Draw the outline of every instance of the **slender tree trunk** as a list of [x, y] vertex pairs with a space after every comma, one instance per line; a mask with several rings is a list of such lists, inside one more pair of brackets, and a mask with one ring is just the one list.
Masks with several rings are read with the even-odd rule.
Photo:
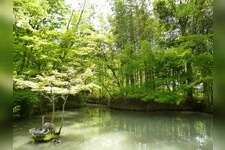
[[65, 107], [69, 94], [67, 94], [66, 97], [62, 97], [63, 101], [64, 100], [63, 104], [63, 108], [62, 111], [63, 111], [61, 120], [63, 125], [64, 121], [64, 117], [65, 111]]
[[[173, 86], [172, 90], [175, 91], [176, 91], [176, 80], [174, 78], [172, 82], [172, 88]], [[172, 77], [176, 75], [176, 73], [175, 69], [172, 69]]]
[[[187, 62], [187, 83], [188, 87], [193, 81], [193, 79], [192, 74], [193, 76], [192, 71], [192, 66], [191, 62]], [[191, 87], [190, 86], [187, 90], [187, 98], [190, 100], [194, 99], [193, 98], [193, 88]]]
[[141, 69], [139, 72], [139, 82], [140, 80], [139, 85], [142, 86], [143, 82], [143, 77]]
[[129, 78], [128, 74], [124, 75], [126, 76], [125, 79], [126, 77], [125, 81], [126, 79], [126, 87], [129, 87]]
[[70, 27], [71, 22], [74, 14], [75, 12], [75, 10], [72, 10], [72, 12], [70, 16], [69, 21], [68, 21], [66, 30], [68, 30]]
[[52, 121], [50, 122], [54, 123], [55, 113], [55, 99], [56, 98], [52, 97]]
[[20, 74], [23, 70], [25, 66], [26, 62], [27, 53], [26, 50], [23, 52], [23, 58], [21, 59], [21, 63], [20, 67], [18, 71], [18, 74]]
[[213, 95], [212, 82], [211, 84], [208, 80], [208, 82], [204, 82], [203, 85], [203, 90], [205, 99], [207, 102], [207, 103], [211, 105], [212, 103], [213, 105]]
[[134, 86], [135, 81], [134, 76], [134, 74], [131, 74], [130, 76], [131, 86]]
[[86, 0], [85, 1], [85, 3], [84, 1], [83, 7], [79, 16], [79, 18], [76, 24], [76, 26], [77, 28], [80, 23], [82, 18], [82, 17], [86, 4]]
[[148, 84], [147, 86], [148, 82], [148, 76], [147, 69], [145, 69], [145, 74], [144, 72], [145, 78], [145, 85], [147, 88]]
[[54, 125], [55, 112], [55, 95], [53, 95], [52, 89], [52, 85], [51, 87], [51, 91], [50, 95], [51, 93], [52, 106], [52, 119], [51, 121]]

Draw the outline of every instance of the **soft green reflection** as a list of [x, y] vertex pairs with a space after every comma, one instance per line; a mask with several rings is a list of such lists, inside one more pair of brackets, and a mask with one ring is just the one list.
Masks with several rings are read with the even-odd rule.
[[[212, 116], [203, 114], [193, 113], [162, 112], [161, 113], [157, 112], [148, 113], [142, 112], [118, 111], [105, 108], [96, 108], [86, 108], [78, 109], [66, 112], [65, 124], [62, 130], [62, 134], [61, 138], [62, 144], [58, 145], [51, 143], [34, 145], [29, 143], [30, 137], [28, 130], [29, 128], [41, 126], [41, 116], [28, 121], [21, 122], [14, 124], [14, 150], [26, 150], [45, 149], [52, 150], [50, 149], [77, 150], [151, 150], [213, 150], [212, 129]], [[57, 112], [57, 116], [58, 126], [60, 123], [61, 112]], [[46, 121], [50, 120], [50, 115], [46, 117]]]

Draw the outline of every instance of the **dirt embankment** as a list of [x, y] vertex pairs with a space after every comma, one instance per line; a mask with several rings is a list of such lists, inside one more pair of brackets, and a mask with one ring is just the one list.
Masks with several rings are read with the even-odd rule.
[[137, 99], [120, 99], [114, 100], [98, 99], [94, 98], [96, 99], [88, 99], [86, 102], [87, 104], [91, 104], [104, 105], [110, 108], [123, 110], [142, 111], [195, 111], [200, 112], [213, 113], [213, 111], [212, 107], [208, 106], [207, 105], [203, 103], [199, 103], [199, 102], [194, 100], [192, 101], [184, 101], [181, 103], [177, 105], [178, 104], [173, 104], [163, 103], [151, 101], [144, 101]]

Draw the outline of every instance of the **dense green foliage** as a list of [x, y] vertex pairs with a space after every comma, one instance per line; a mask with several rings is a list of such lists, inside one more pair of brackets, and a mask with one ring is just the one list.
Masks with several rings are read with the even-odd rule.
[[40, 108], [40, 104], [38, 98], [37, 93], [33, 92], [29, 90], [24, 90], [20, 91], [16, 90], [18, 91], [14, 91], [13, 102], [13, 110], [14, 116], [19, 117], [29, 117], [33, 115], [38, 113], [37, 107], [38, 108]]
[[[171, 0], [167, 1], [161, 0], [150, 1], [144, 0], [117, 0], [111, 1], [112, 13], [108, 18], [110, 26], [102, 26], [102, 28], [96, 28], [91, 19], [97, 12], [88, 0], [80, 2], [79, 8], [71, 9], [70, 5], [66, 5], [63, 0], [54, 0], [50, 2], [43, 0], [34, 1], [32, 0], [14, 0], [14, 22], [13, 26], [14, 30], [13, 73], [15, 79], [21, 78], [26, 81], [35, 81], [37, 76], [49, 76], [53, 70], [57, 70], [61, 74], [66, 73], [70, 67], [75, 70], [69, 80], [62, 78], [62, 81], [69, 81], [76, 78], [75, 84], [80, 84], [79, 81], [84, 85], [91, 83], [101, 88], [92, 88], [90, 98], [107, 99], [107, 103], [113, 100], [124, 98], [129, 99], [138, 99], [144, 101], [154, 101], [162, 103], [178, 104], [185, 100], [190, 101], [200, 100], [211, 107], [213, 103], [213, 89], [212, 85], [213, 81], [212, 71], [213, 65], [213, 24], [212, 17], [213, 13], [212, 4], [212, 0]], [[102, 16], [99, 16], [94, 18], [102, 24], [106, 24]], [[34, 101], [32, 97], [28, 96], [27, 100]], [[15, 105], [18, 99], [14, 97]], [[20, 101], [24, 101], [21, 97]]]

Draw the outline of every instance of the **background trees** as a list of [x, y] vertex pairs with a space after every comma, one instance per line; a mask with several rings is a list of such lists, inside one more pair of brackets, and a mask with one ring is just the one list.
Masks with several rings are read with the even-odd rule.
[[212, 79], [213, 49], [212, 44], [213, 36], [212, 23], [213, 25], [212, 17], [213, 13], [211, 0], [171, 0], [167, 1], [161, 0], [150, 1], [144, 0], [120, 0], [110, 1], [109, 15], [101, 13], [99, 8], [88, 0], [79, 2], [76, 6], [68, 5], [63, 1], [53, 1], [49, 2], [41, 0], [37, 1], [27, 0], [20, 1], [14, 0], [14, 22], [13, 26], [14, 44], [13, 58], [14, 72], [14, 78], [23, 78], [23, 80], [31, 80], [38, 75], [49, 74], [52, 70], [56, 70], [60, 73], [65, 73], [65, 66], [73, 68], [76, 72], [76, 78], [81, 76], [90, 68], [94, 74], [86, 79], [83, 84], [94, 83], [102, 88], [92, 89], [91, 98], [105, 99], [109, 102], [117, 97], [122, 97], [147, 101], [151, 100], [166, 103], [178, 104], [184, 100], [195, 102], [196, 98], [209, 105], [213, 104], [212, 89]]

